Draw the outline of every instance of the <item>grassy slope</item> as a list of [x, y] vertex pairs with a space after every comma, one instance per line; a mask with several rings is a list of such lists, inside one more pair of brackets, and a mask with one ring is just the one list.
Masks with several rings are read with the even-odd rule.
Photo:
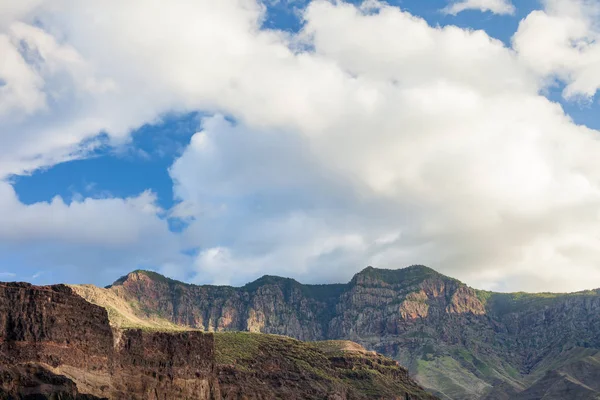
[[524, 388], [523, 378], [514, 367], [504, 361], [499, 359], [492, 354], [479, 354], [458, 346], [444, 349], [444, 354], [423, 354], [421, 358], [416, 360], [414, 368], [417, 372], [417, 380], [426, 387], [438, 388], [439, 397], [450, 399], [463, 398], [478, 398], [492, 388], [491, 382], [506, 382], [520, 390]]
[[555, 370], [568, 369], [569, 366], [580, 362], [595, 361], [598, 365], [599, 370], [600, 368], [600, 352], [598, 349], [575, 347], [575, 348], [562, 352], [559, 357], [551, 358], [550, 359], [546, 358], [528, 375], [526, 380], [528, 384], [532, 384], [543, 377], [548, 371]]
[[112, 291], [91, 285], [69, 285], [74, 291], [88, 301], [99, 306], [103, 307], [107, 310], [110, 322], [112, 326], [120, 328], [143, 329], [151, 329], [171, 331], [191, 330], [189, 328], [174, 324], [166, 319], [158, 317], [146, 318], [139, 315], [143, 315], [137, 303], [133, 301], [127, 301]]
[[356, 343], [345, 341], [304, 342], [283, 336], [244, 332], [215, 332], [216, 359], [218, 364], [235, 366], [236, 370], [250, 374], [251, 378], [268, 379], [268, 373], [264, 377], [260, 377], [261, 371], [283, 371], [295, 381], [300, 382], [306, 379], [310, 380], [310, 385], [324, 389], [333, 387], [354, 393], [361, 398], [394, 398], [401, 393], [408, 393], [419, 398], [430, 398], [423, 390], [410, 382], [404, 377], [406, 373], [395, 361], [373, 352], [369, 352]]
[[513, 312], [521, 312], [545, 307], [553, 304], [566, 298], [585, 297], [595, 297], [600, 296], [600, 289], [568, 293], [552, 293], [548, 292], [534, 293], [519, 292], [509, 293], [499, 293], [481, 290], [476, 290], [478, 298], [485, 304], [487, 309], [492, 313], [499, 316]]
[[526, 400], [534, 398], [547, 399], [600, 399], [600, 351], [596, 350], [579, 348], [568, 352], [565, 356], [565, 361], [561, 365], [556, 368], [548, 368], [545, 374], [525, 391], [515, 396], [515, 400]]
[[[518, 367], [511, 364], [511, 360], [503, 360], [496, 357], [492, 354], [478, 354], [458, 346], [454, 348], [444, 348], [443, 354], [438, 354], [434, 351], [430, 354], [423, 354], [420, 359], [411, 358], [413, 370], [417, 371], [417, 380], [426, 387], [434, 387], [439, 388], [438, 395], [443, 398], [457, 398], [458, 393], [471, 393], [474, 399], [491, 389], [490, 382], [502, 381], [519, 391], [525, 389], [544, 377], [548, 371], [557, 370], [564, 366], [583, 360], [597, 353], [598, 349], [588, 349], [577, 347], [549, 356], [543, 360], [528, 375], [523, 375], [518, 371]], [[498, 293], [480, 290], [476, 290], [477, 297], [485, 304], [489, 314], [498, 317], [517, 312], [528, 312], [545, 308], [568, 298], [596, 296], [600, 294], [598, 290], [591, 290], [572, 293]]]

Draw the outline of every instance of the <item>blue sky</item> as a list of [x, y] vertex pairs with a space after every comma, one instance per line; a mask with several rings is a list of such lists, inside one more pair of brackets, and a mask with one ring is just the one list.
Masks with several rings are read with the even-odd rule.
[[[104, 285], [135, 268], [150, 268], [177, 278], [199, 283], [241, 284], [267, 273], [290, 276], [305, 282], [344, 281], [368, 264], [392, 269], [421, 262], [476, 286], [499, 290], [573, 290], [600, 286], [595, 240], [600, 238], [594, 219], [600, 186], [600, 168], [593, 159], [600, 122], [597, 91], [600, 81], [595, 66], [598, 13], [589, 3], [558, 0], [518, 2], [511, 14], [470, 8], [452, 16], [442, 10], [455, 4], [444, 0], [378, 3], [227, 0], [214, 11], [177, 2], [138, 15], [137, 5], [71, 6], [59, 13], [43, 3], [10, 10], [0, 24], [0, 49], [9, 61], [0, 70], [4, 90], [0, 98], [1, 158], [0, 207], [7, 216], [0, 234], [0, 278], [46, 283], [89, 282]], [[100, 16], [92, 30], [80, 23], [89, 12], [102, 16], [124, 15], [112, 32]], [[488, 0], [490, 7], [511, 6], [506, 0]], [[138, 16], [130, 27], [125, 20], [129, 12]], [[578, 273], [565, 275], [566, 266], [576, 266]], [[201, 20], [210, 11], [216, 24]]]
[[158, 123], [145, 125], [132, 132], [131, 142], [121, 148], [116, 149], [108, 145], [99, 148], [86, 158], [58, 164], [46, 169], [37, 170], [30, 175], [13, 176], [14, 187], [21, 201], [27, 204], [31, 204], [42, 201], [49, 201], [57, 195], [69, 201], [82, 196], [114, 197], [126, 197], [138, 194], [150, 188], [158, 194], [158, 204], [165, 209], [171, 208], [174, 204], [172, 180], [167, 172], [175, 157], [179, 156], [200, 125], [200, 114], [195, 112], [183, 115], [167, 115]]

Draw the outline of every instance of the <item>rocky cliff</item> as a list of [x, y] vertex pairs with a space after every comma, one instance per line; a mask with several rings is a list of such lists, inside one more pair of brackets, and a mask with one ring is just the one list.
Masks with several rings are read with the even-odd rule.
[[[107, 308], [116, 324], [124, 326], [153, 325], [187, 326], [209, 332], [244, 331], [281, 334], [305, 340], [348, 339], [393, 358], [407, 366], [419, 382], [445, 399], [515, 398], [516, 394], [526, 396], [533, 390], [543, 390], [551, 380], [566, 374], [560, 369], [572, 364], [591, 369], [580, 376], [593, 376], [594, 363], [589, 362], [600, 348], [600, 290], [568, 294], [507, 294], [479, 291], [424, 266], [412, 266], [398, 270], [383, 270], [369, 267], [359, 273], [347, 284], [325, 285], [303, 285], [291, 279], [266, 276], [242, 287], [195, 286], [172, 280], [149, 271], [134, 271], [105, 289], [83, 286], [74, 288], [83, 296]], [[568, 378], [569, 386], [585, 387], [584, 392], [596, 396], [599, 392], [585, 379]], [[114, 305], [115, 298], [126, 304], [125, 308]], [[560, 398], [549, 393], [546, 398]]]
[[394, 361], [375, 353], [368, 352], [358, 345], [334, 342], [306, 343], [286, 337], [252, 333], [205, 333], [195, 330], [174, 329], [168, 332], [152, 329], [126, 329], [110, 325], [106, 309], [88, 302], [64, 285], [41, 287], [23, 283], [0, 283], [0, 399], [58, 399], [66, 400], [131, 399], [135, 400], [182, 399], [208, 400], [235, 399], [334, 399], [338, 400], [381, 399], [434, 399], [409, 378], [408, 372]]

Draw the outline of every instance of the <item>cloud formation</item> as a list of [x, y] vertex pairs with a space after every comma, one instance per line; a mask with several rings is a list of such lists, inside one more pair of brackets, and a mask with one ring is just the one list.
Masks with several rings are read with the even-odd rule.
[[[99, 132], [105, 132], [112, 144], [126, 142], [131, 128], [159, 119], [165, 112], [201, 110], [211, 114], [170, 171], [179, 204], [167, 213], [190, 223], [182, 234], [171, 233], [148, 192], [132, 199], [86, 199], [79, 203], [20, 204], [8, 183], [0, 189], [0, 207], [22, 223], [22, 232], [0, 231], [6, 241], [20, 241], [23, 247], [56, 239], [65, 249], [88, 245], [94, 258], [111, 253], [115, 264], [139, 263], [136, 253], [173, 275], [204, 282], [241, 284], [265, 273], [293, 276], [309, 282], [343, 281], [367, 264], [393, 268], [421, 262], [476, 286], [504, 290], [571, 290], [600, 285], [599, 250], [600, 170], [598, 132], [574, 123], [560, 106], [542, 95], [555, 80], [566, 85], [565, 94], [595, 95], [600, 79], [594, 57], [597, 20], [590, 2], [569, 6], [561, 0], [552, 0], [522, 21], [511, 49], [482, 31], [430, 26], [425, 20], [384, 4], [369, 1], [362, 6], [315, 0], [305, 9], [303, 30], [297, 34], [261, 28], [266, 8], [252, 0], [150, 2], [32, 2], [31, 11], [15, 10], [16, 21], [2, 24], [2, 34], [16, 61], [0, 74], [7, 83], [0, 104], [11, 111], [0, 117], [1, 132], [0, 175], [23, 172], [86, 154]], [[179, 251], [191, 248], [199, 249], [191, 261]], [[47, 222], [47, 215], [59, 215], [59, 224]], [[535, 51], [542, 43], [543, 57]]]
[[545, 0], [545, 9], [533, 12], [520, 22], [519, 28], [513, 39], [514, 47], [525, 64], [542, 77], [550, 81], [555, 80], [566, 85], [563, 91], [563, 96], [568, 99], [591, 99], [600, 88], [600, 5], [597, 1], [581, 0]]
[[58, 196], [51, 201], [27, 205], [20, 202], [11, 186], [0, 181], [0, 264], [10, 267], [7, 263], [19, 261], [19, 279], [26, 279], [25, 274], [43, 270], [45, 279], [65, 279], [72, 283], [91, 282], [110, 282], [135, 265], [168, 266], [173, 263], [183, 263], [187, 261], [180, 254], [180, 244], [176, 237], [169, 231], [167, 221], [161, 218], [162, 210], [156, 206], [155, 194], [146, 191], [138, 196], [124, 199], [116, 198], [93, 199], [89, 198], [67, 204]]
[[484, 12], [490, 12], [501, 15], [511, 15], [515, 14], [516, 9], [510, 0], [459, 0], [453, 2], [442, 10], [447, 14], [456, 15], [467, 10], [478, 10]]

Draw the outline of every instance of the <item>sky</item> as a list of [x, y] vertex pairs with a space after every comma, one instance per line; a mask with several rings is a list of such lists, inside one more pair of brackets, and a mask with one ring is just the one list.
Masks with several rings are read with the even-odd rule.
[[266, 274], [291, 277], [305, 283], [345, 282], [367, 265], [393, 269], [421, 263], [478, 288], [500, 291], [574, 291], [600, 287], [600, 2], [587, 0], [413, 0], [391, 1], [215, 0], [129, 1], [0, 0], [0, 279], [46, 284], [62, 282], [106, 285], [130, 271], [143, 267], [191, 283], [241, 285]]

